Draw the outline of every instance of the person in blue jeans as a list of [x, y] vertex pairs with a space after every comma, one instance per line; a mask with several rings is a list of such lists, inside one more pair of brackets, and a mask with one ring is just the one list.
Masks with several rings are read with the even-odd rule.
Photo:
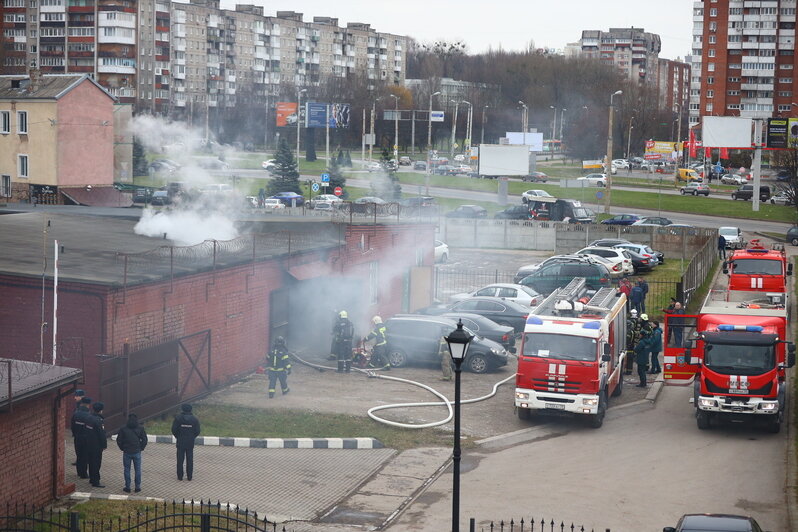
[[128, 417], [127, 425], [121, 428], [117, 436], [117, 444], [123, 454], [124, 479], [125, 483], [124, 492], [130, 493], [131, 481], [130, 467], [132, 463], [135, 473], [135, 492], [141, 492], [141, 484], [142, 468], [141, 453], [147, 445], [147, 435], [145, 430], [139, 423], [136, 414], [131, 413]]

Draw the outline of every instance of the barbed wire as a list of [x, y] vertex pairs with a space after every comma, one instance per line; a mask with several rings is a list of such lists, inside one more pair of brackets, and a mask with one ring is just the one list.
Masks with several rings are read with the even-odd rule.
[[60, 371], [60, 367], [47, 364], [1, 358], [0, 361], [0, 394], [6, 389], [1, 385], [16, 382], [35, 376], [43, 375], [52, 372]]

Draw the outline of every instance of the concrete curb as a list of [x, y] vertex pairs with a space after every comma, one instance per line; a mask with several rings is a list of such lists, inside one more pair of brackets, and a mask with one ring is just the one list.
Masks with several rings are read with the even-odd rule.
[[[278, 449], [376, 449], [384, 448], [384, 443], [374, 438], [248, 438], [201, 436], [195, 439], [195, 445], [261, 448]], [[148, 435], [148, 443], [159, 443], [176, 444], [175, 436], [168, 435]], [[110, 438], [116, 441], [116, 434]]]

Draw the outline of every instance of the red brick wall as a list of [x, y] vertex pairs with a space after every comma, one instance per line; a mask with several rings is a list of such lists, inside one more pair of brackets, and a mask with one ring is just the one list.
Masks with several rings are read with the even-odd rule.
[[[60, 496], [72, 491], [75, 485], [64, 485], [65, 406], [69, 398], [61, 400], [59, 409], [54, 413], [54, 407], [57, 393], [54, 391], [13, 405], [13, 413], [0, 413], [0, 457], [0, 501], [16, 502], [39, 506], [51, 502], [54, 494]], [[56, 433], [53, 429], [54, 414], [57, 418]], [[53, 445], [56, 441], [56, 455], [53, 457]], [[53, 466], [55, 461], [55, 487]]]

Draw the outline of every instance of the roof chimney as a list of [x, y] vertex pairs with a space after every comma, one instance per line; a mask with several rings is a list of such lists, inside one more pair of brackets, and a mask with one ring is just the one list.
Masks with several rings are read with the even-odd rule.
[[30, 70], [29, 74], [30, 78], [30, 83], [27, 88], [29, 93], [35, 92], [39, 90], [41, 84], [42, 78], [42, 74], [38, 67]]

